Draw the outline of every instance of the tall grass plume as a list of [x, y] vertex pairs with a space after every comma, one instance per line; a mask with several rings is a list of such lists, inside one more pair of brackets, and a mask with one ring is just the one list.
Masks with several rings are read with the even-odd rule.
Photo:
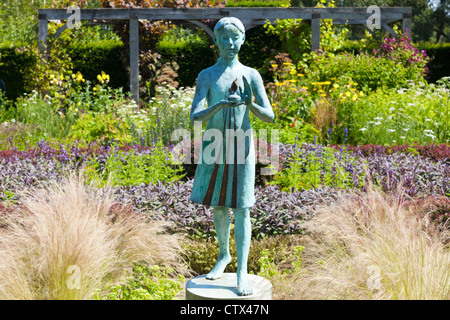
[[306, 246], [304, 263], [308, 273], [292, 277], [287, 295], [283, 298], [296, 299], [398, 299], [405, 300], [450, 299], [450, 251], [448, 245], [448, 232], [430, 222], [427, 203], [410, 199], [399, 190], [388, 195], [369, 187], [367, 191], [344, 196], [334, 204], [318, 209], [314, 218], [304, 224], [309, 233], [309, 240]]
[[147, 221], [143, 214], [122, 211], [115, 201], [112, 190], [92, 188], [86, 185], [82, 178], [73, 177], [60, 183], [53, 183], [46, 189], [22, 191], [23, 205], [16, 214], [11, 216], [4, 227], [0, 229], [0, 299], [92, 299], [97, 291], [106, 285], [118, 281], [132, 265], [133, 261], [145, 260], [152, 264], [165, 265], [180, 269], [179, 253], [181, 249], [178, 236], [165, 233], [166, 226], [165, 222]]

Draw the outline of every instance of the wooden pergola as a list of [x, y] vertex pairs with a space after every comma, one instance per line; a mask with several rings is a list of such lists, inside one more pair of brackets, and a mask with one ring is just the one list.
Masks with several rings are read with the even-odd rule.
[[[130, 89], [132, 97], [137, 101], [139, 100], [139, 32], [138, 24], [140, 20], [173, 20], [183, 21], [197, 25], [206, 31], [209, 36], [213, 37], [213, 31], [200, 20], [207, 19], [218, 20], [224, 17], [236, 17], [242, 21], [247, 30], [258, 25], [264, 25], [267, 20], [274, 24], [277, 19], [302, 19], [311, 21], [311, 50], [317, 50], [320, 46], [320, 19], [332, 19], [334, 24], [338, 25], [347, 24], [356, 24], [365, 25], [373, 13], [365, 7], [317, 8], [302, 8], [298, 7], [282, 8], [234, 8], [152, 8], [146, 9], [142, 8], [122, 9], [103, 8], [95, 9], [80, 9], [80, 20], [97, 21], [128, 20], [130, 25]], [[381, 7], [380, 12], [380, 25], [395, 37], [395, 33], [389, 25], [398, 21], [402, 21], [402, 30], [406, 30], [410, 34], [411, 29], [412, 7]], [[39, 44], [41, 52], [47, 53], [48, 21], [55, 20], [68, 20], [72, 14], [63, 9], [39, 9]], [[58, 37], [67, 27], [67, 23], [55, 33], [54, 38]]]

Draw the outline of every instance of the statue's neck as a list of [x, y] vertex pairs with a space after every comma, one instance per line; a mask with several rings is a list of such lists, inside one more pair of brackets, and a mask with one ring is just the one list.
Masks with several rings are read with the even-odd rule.
[[221, 56], [218, 60], [218, 64], [224, 67], [224, 68], [229, 67], [229, 68], [233, 68], [239, 65], [240, 63], [238, 59], [238, 57], [237, 55], [230, 59], [226, 59]]

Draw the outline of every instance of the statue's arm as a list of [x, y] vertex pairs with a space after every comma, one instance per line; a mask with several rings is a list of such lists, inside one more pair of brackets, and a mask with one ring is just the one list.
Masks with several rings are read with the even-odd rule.
[[191, 108], [190, 118], [191, 122], [198, 121], [204, 122], [209, 120], [211, 118], [220, 110], [224, 107], [230, 107], [234, 105], [234, 104], [226, 100], [222, 100], [211, 106], [205, 109], [205, 106], [209, 90], [209, 86], [210, 82], [209, 78], [206, 72], [202, 71], [199, 75], [197, 79], [196, 90]]
[[265, 90], [263, 81], [261, 76], [258, 71], [252, 69], [250, 82], [251, 90], [254, 94], [256, 103], [252, 101], [252, 97], [249, 98], [248, 104], [251, 111], [261, 120], [269, 123], [273, 122], [275, 116], [272, 107], [268, 98]]

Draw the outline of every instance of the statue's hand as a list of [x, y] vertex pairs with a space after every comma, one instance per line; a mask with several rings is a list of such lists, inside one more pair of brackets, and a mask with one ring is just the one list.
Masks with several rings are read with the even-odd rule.
[[251, 87], [247, 80], [245, 76], [243, 76], [244, 87], [244, 91], [243, 95], [242, 102], [248, 106], [250, 106], [252, 103], [252, 97], [253, 95]]
[[225, 99], [218, 102], [221, 104], [222, 108], [227, 107], [238, 107], [238, 106], [243, 104], [244, 103], [241, 99], [241, 101], [233, 101], [225, 100]]

